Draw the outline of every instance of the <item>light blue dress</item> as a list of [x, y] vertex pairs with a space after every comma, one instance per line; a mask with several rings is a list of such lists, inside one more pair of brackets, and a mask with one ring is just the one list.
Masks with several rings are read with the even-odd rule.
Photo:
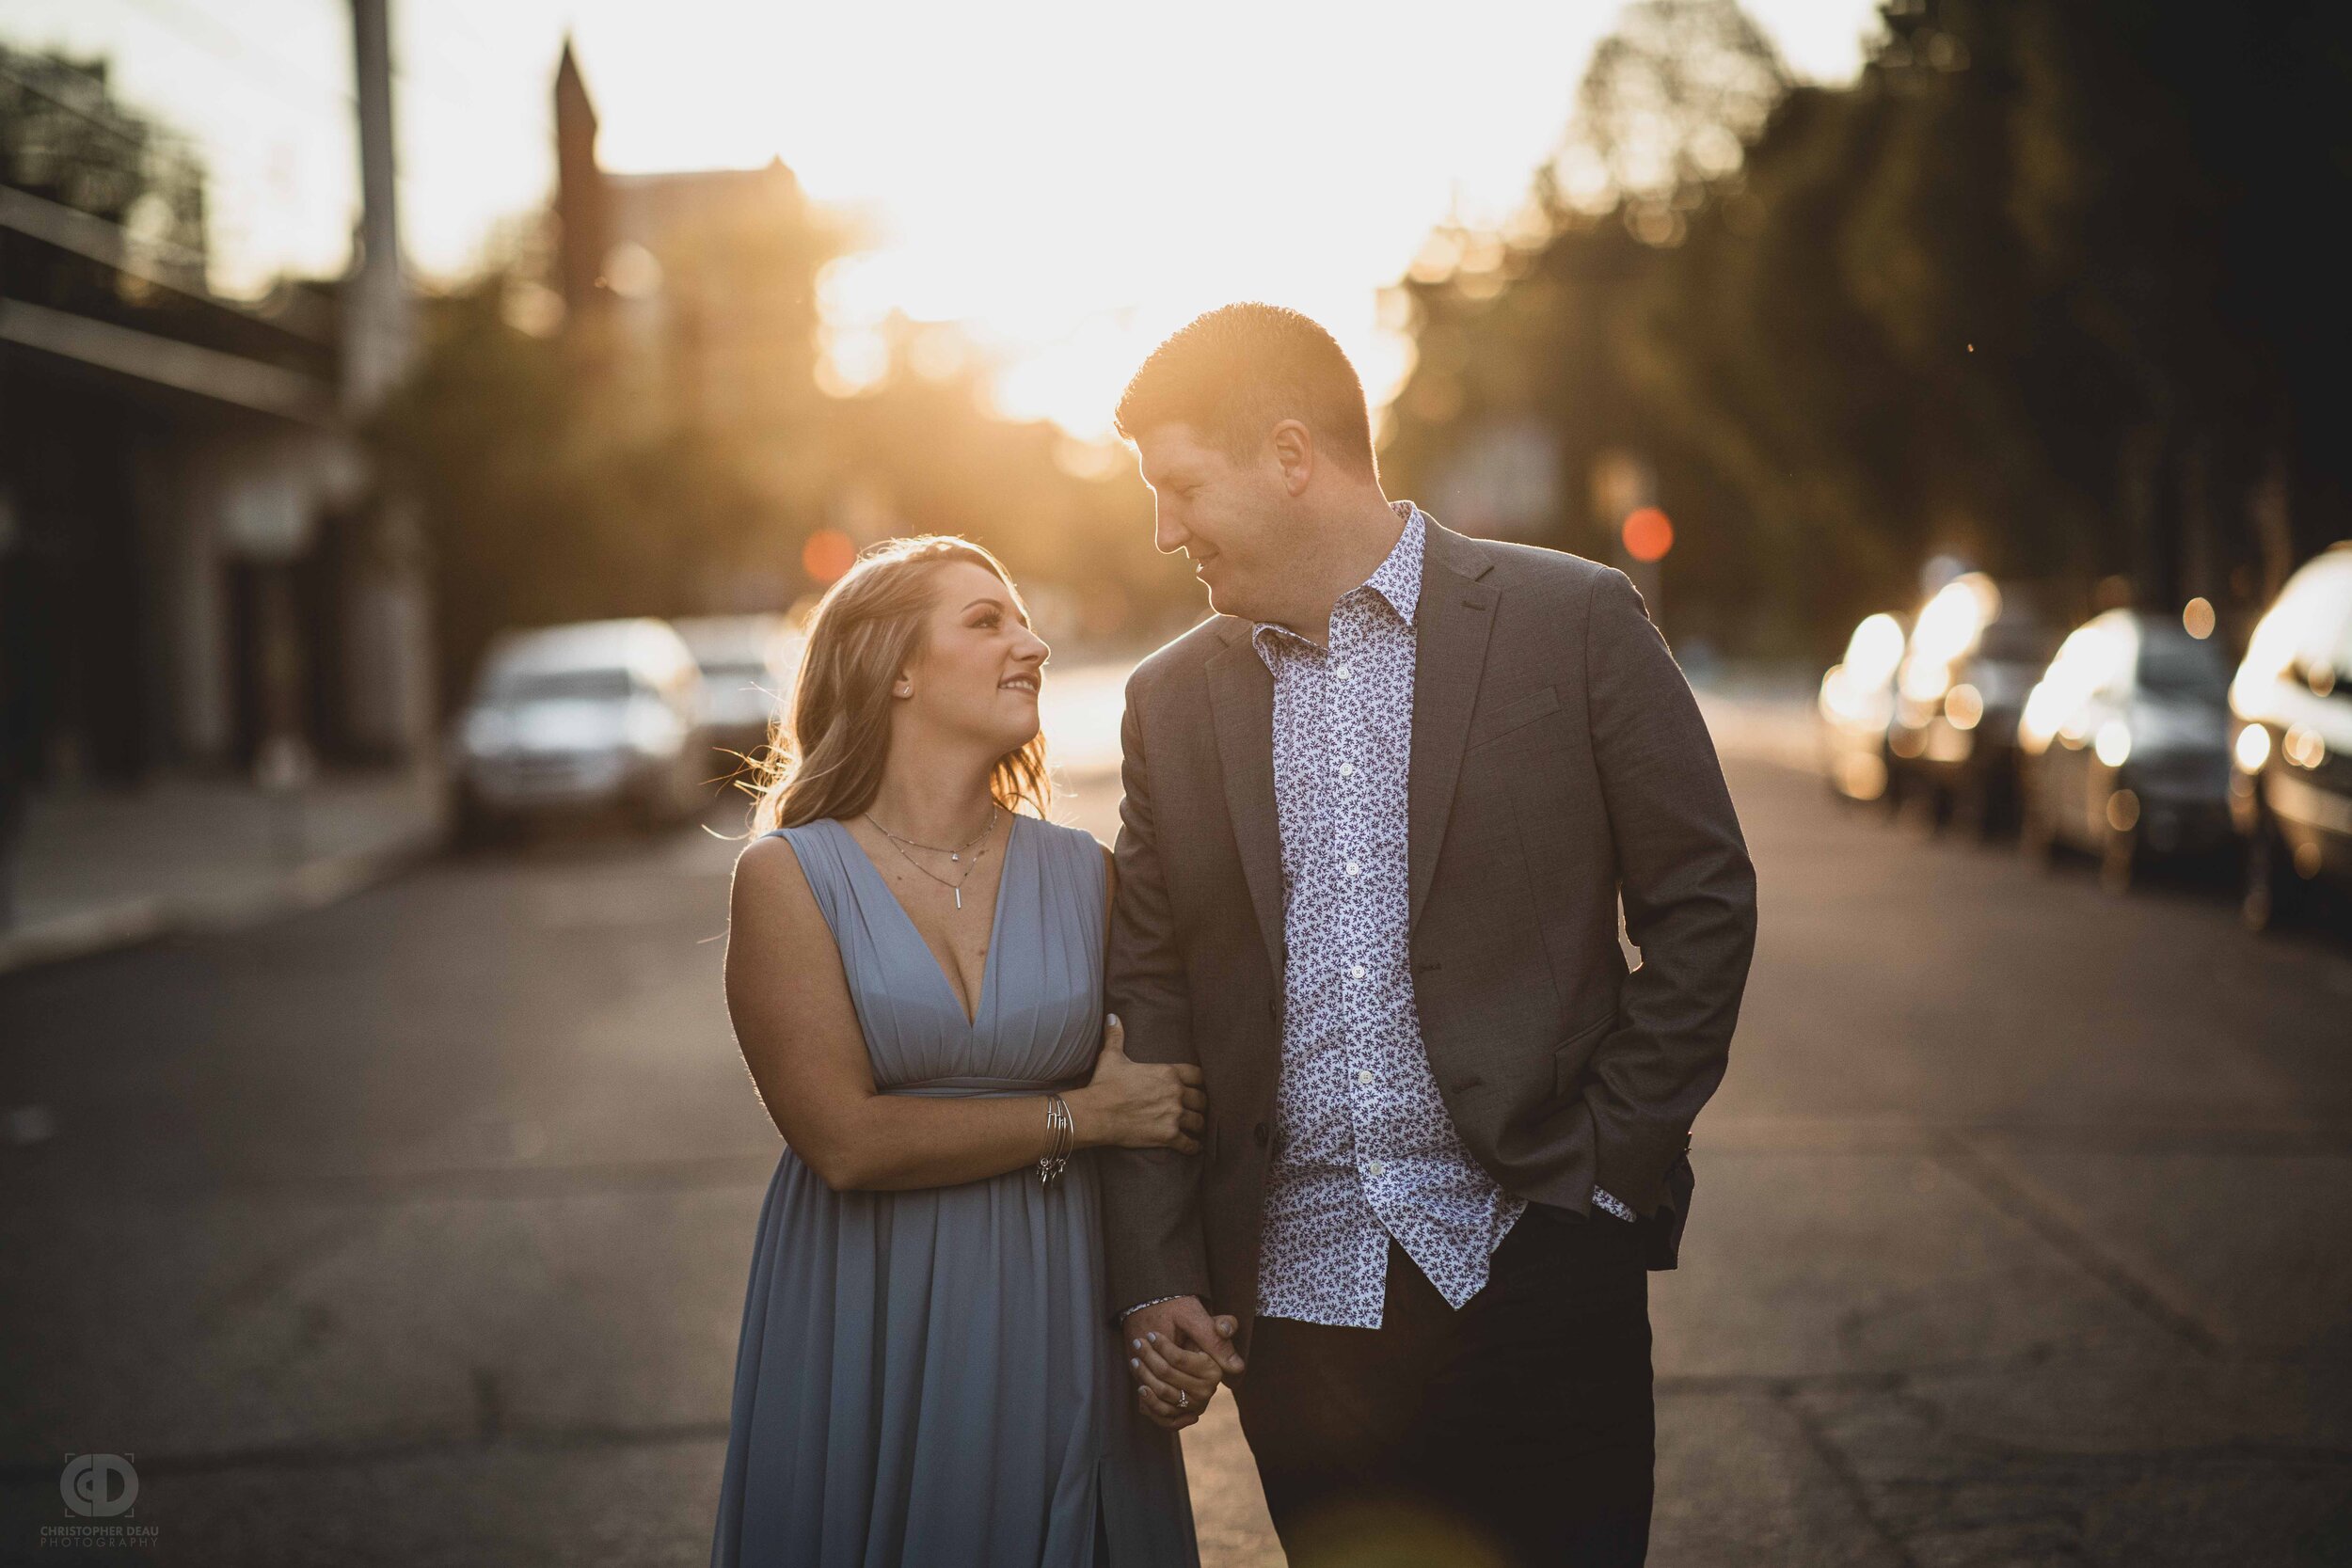
[[[743, 1321], [711, 1561], [715, 1568], [1197, 1568], [1198, 1556], [1180, 1440], [1139, 1414], [1104, 1297], [1098, 1178], [1092, 1149], [1074, 1152], [1061, 1177], [1042, 1187], [1032, 1166], [943, 1189], [834, 1192], [787, 1148], [778, 1163], [761, 1212]], [[1085, 1083], [1101, 1045], [1105, 915], [1103, 850], [1088, 832], [1016, 815], [1009, 829], [977, 1019], [968, 1022], [954, 988], [872, 860], [841, 822], [825, 818], [779, 832], [792, 846], [836, 943], [880, 1090], [931, 1095], [1039, 1094]], [[819, 955], [779, 956], [778, 961], [827, 961]]]

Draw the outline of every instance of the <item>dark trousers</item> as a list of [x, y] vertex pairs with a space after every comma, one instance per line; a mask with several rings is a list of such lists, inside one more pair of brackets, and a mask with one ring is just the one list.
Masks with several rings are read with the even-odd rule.
[[1381, 1328], [1335, 1327], [1261, 1316], [1254, 1325], [1246, 1372], [1232, 1388], [1291, 1568], [1356, 1561], [1529, 1568], [1620, 1568], [1645, 1561], [1653, 1494], [1655, 1425], [1643, 1226], [1532, 1202], [1491, 1258], [1488, 1283], [1457, 1312], [1391, 1239]]

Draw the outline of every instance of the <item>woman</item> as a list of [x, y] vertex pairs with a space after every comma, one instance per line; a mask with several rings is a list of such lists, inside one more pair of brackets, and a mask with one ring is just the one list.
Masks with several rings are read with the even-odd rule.
[[757, 1091], [787, 1143], [763, 1206], [743, 1320], [713, 1565], [1005, 1564], [1026, 1568], [1193, 1568], [1198, 1559], [1176, 1423], [1190, 1414], [1131, 1386], [1102, 1285], [1094, 1147], [1198, 1148], [1206, 1103], [1197, 1067], [1131, 1063], [1101, 1002], [1113, 868], [1091, 836], [1041, 819], [1049, 794], [1037, 711], [1045, 647], [993, 555], [967, 541], [935, 536], [894, 541], [867, 552], [826, 595], [812, 620], [797, 687], [735, 875], [725, 970], [729, 1012]]

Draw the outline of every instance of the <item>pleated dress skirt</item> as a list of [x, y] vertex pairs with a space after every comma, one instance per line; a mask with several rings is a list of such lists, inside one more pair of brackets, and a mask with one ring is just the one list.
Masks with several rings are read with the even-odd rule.
[[[711, 1558], [714, 1568], [1197, 1568], [1198, 1557], [1180, 1440], [1139, 1414], [1104, 1295], [1098, 1175], [1090, 1149], [1073, 1154], [1060, 1178], [1041, 1185], [1032, 1167], [947, 1188], [835, 1193], [787, 1148], [771, 1178], [755, 1240]], [[866, 851], [837, 820], [779, 831], [792, 845], [838, 945], [879, 1086], [886, 1092], [931, 1095], [1038, 1094], [1085, 1082], [1101, 1044], [1104, 906], [1102, 849], [1086, 832], [1016, 815], [1008, 843], [977, 1018], [969, 1022], [946, 976]]]

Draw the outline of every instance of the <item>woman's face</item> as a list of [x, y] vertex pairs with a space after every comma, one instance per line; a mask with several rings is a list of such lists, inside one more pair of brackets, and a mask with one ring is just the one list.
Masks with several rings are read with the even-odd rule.
[[929, 615], [927, 645], [898, 679], [894, 689], [926, 725], [946, 734], [970, 736], [1001, 755], [1026, 744], [1039, 731], [1039, 690], [1049, 646], [1031, 630], [1007, 584], [991, 570], [970, 561], [951, 560], [933, 570], [934, 597]]

